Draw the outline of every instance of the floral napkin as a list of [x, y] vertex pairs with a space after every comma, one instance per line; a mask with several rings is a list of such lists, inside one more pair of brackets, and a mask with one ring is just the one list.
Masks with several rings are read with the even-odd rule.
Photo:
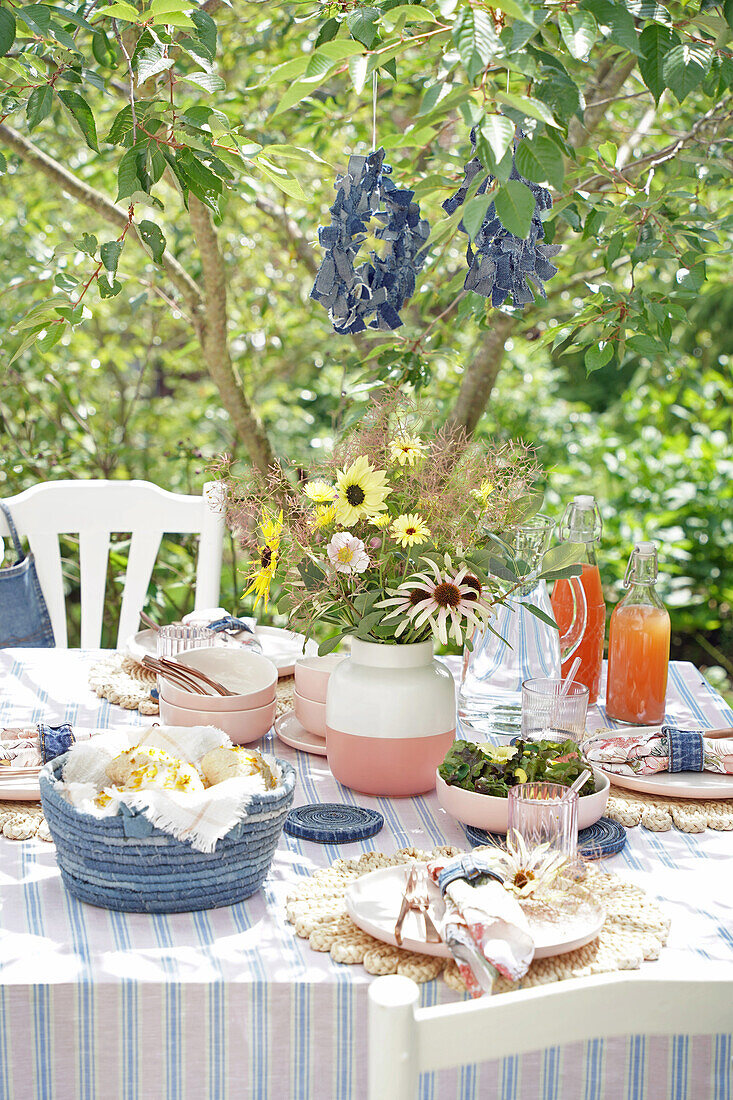
[[456, 963], [470, 995], [475, 998], [491, 991], [497, 974], [514, 981], [524, 976], [534, 956], [534, 944], [527, 919], [515, 896], [505, 888], [502, 878], [493, 867], [492, 853], [474, 853], [447, 860], [436, 860], [428, 864], [428, 873], [441, 890], [446, 908], [440, 932]]
[[601, 731], [582, 742], [581, 749], [587, 761], [607, 771], [629, 775], [651, 775], [659, 772], [706, 771], [733, 775], [733, 738], [705, 738], [706, 730], [688, 731], [665, 725], [658, 729], [630, 732]]
[[13, 768], [39, 767], [69, 750], [75, 739], [71, 726], [67, 722], [57, 727], [41, 723], [34, 727], [0, 730], [0, 765]]

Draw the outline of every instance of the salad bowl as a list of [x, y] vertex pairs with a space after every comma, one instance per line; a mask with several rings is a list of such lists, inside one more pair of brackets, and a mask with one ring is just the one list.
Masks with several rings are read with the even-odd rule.
[[[479, 793], [446, 783], [436, 770], [436, 791], [440, 805], [449, 814], [461, 823], [483, 829], [489, 832], [506, 834], [508, 825], [508, 798]], [[598, 821], [603, 814], [609, 797], [610, 783], [607, 776], [593, 768], [596, 792], [578, 798], [578, 829], [583, 830]]]

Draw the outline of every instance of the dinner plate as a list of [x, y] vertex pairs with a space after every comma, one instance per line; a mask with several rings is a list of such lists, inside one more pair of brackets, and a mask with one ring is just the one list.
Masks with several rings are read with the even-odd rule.
[[16, 779], [7, 779], [0, 776], [0, 800], [39, 801], [41, 796], [38, 777], [26, 776]]
[[645, 794], [688, 799], [733, 799], [733, 776], [710, 772], [682, 772], [674, 773], [664, 772], [643, 776], [619, 774], [601, 769], [613, 785], [626, 789]]
[[[277, 666], [279, 677], [293, 675], [296, 660], [302, 656], [316, 656], [318, 652], [317, 642], [310, 640], [305, 643], [305, 652], [303, 648], [305, 639], [303, 635], [282, 628], [257, 625], [254, 633], [260, 642], [263, 654]], [[122, 648], [126, 654], [141, 663], [144, 656], [156, 656], [156, 632], [150, 628], [138, 632], [130, 637]]]
[[276, 719], [274, 727], [277, 735], [284, 743], [296, 749], [320, 756], [326, 756], [326, 743], [325, 739], [309, 732], [301, 725], [296, 716], [294, 710], [290, 710]]
[[[397, 946], [394, 929], [401, 906], [411, 863], [380, 869], [354, 880], [347, 889], [345, 897], [347, 912], [355, 924], [365, 932], [386, 943]], [[605, 911], [599, 903], [589, 897], [581, 902], [574, 901], [573, 912], [557, 923], [539, 919], [531, 910], [531, 903], [520, 902], [525, 909], [535, 943], [535, 958], [539, 959], [566, 953], [588, 944], [599, 935], [605, 919]], [[421, 914], [409, 910], [403, 925], [403, 948], [414, 952], [447, 958], [452, 957], [445, 944], [427, 942]], [[444, 914], [444, 904], [438, 888], [425, 874], [421, 879], [428, 882], [429, 911], [434, 923], [438, 924]]]

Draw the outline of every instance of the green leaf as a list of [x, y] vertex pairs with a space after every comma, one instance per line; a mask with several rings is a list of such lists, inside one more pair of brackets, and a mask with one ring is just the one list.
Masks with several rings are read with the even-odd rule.
[[14, 15], [6, 8], [0, 8], [0, 57], [5, 56], [10, 50], [14, 44], [16, 33], [16, 21]]
[[299, 182], [282, 169], [270, 162], [263, 162], [263, 158], [256, 158], [255, 162], [260, 171], [278, 187], [282, 191], [290, 197], [297, 199], [305, 199], [305, 195]]
[[531, 603], [532, 602], [528, 600], [521, 605], [528, 611], [544, 623], [558, 631], [558, 627], [556, 621], [551, 616], [547, 614], [538, 607]]
[[100, 275], [97, 281], [97, 287], [101, 298], [105, 299], [117, 296], [120, 292], [122, 288], [118, 280], [112, 277], [105, 278]]
[[480, 125], [480, 132], [490, 147], [497, 162], [501, 161], [505, 154], [511, 146], [514, 137], [515, 127], [513, 122], [505, 116], [492, 114], [485, 117]]
[[59, 98], [72, 116], [89, 148], [96, 152], [99, 151], [96, 127], [92, 111], [85, 99], [76, 92], [66, 90], [58, 91]]
[[5, 156], [0, 151], [0, 175], [4, 174], [7, 170], [7, 162]]
[[585, 364], [587, 375], [600, 369], [609, 363], [613, 357], [613, 345], [610, 341], [603, 344], [594, 344], [588, 347], [585, 356]]
[[495, 197], [495, 203], [497, 215], [505, 229], [523, 239], [528, 236], [535, 207], [535, 197], [526, 185], [517, 180], [509, 180], [497, 193]]
[[196, 29], [194, 36], [206, 51], [211, 60], [215, 58], [217, 50], [217, 26], [213, 19], [205, 11], [195, 10], [190, 13], [190, 16], [195, 25]]
[[473, 197], [465, 203], [462, 213], [462, 222], [471, 241], [475, 236], [482, 224], [492, 197], [486, 195], [482, 195]]
[[164, 235], [157, 224], [148, 220], [143, 220], [137, 226], [138, 233], [143, 244], [149, 251], [155, 263], [160, 263], [162, 259], [166, 246], [166, 240]]
[[100, 257], [105, 268], [109, 272], [113, 275], [116, 274], [119, 260], [123, 246], [123, 241], [108, 241], [101, 245], [100, 250]]
[[152, 77], [171, 68], [175, 59], [163, 56], [163, 46], [156, 45], [142, 50], [137, 56], [137, 81], [139, 85]]
[[601, 33], [608, 36], [612, 42], [637, 55], [641, 53], [639, 42], [633, 18], [625, 5], [607, 0], [583, 0], [582, 9], [594, 13]]
[[95, 235], [84, 233], [81, 238], [74, 242], [75, 247], [80, 251], [92, 257], [95, 255], [98, 247], [98, 241]]
[[169, 13], [162, 13], [153, 18], [153, 26], [159, 26], [164, 25], [185, 28], [194, 28], [195, 25], [189, 16], [178, 12], [171, 12]]
[[192, 83], [211, 93], [224, 90], [226, 86], [225, 82], [218, 74], [205, 72], [198, 72], [180, 77], [180, 79], [187, 82]]
[[667, 85], [663, 71], [664, 62], [665, 58], [672, 48], [680, 43], [679, 37], [676, 33], [661, 25], [654, 23], [644, 28], [640, 37], [640, 46], [643, 54], [639, 60], [639, 69], [644, 83], [658, 103]]
[[100, 11], [98, 14], [130, 22], [138, 22], [142, 17], [141, 13], [134, 7], [123, 0], [118, 0], [110, 6]]
[[544, 79], [534, 86], [535, 97], [547, 104], [557, 117], [567, 122], [575, 114], [580, 115], [582, 104], [580, 91], [578, 87], [568, 74], [556, 69], [552, 69], [546, 72]]
[[564, 177], [564, 168], [562, 155], [557, 145], [549, 138], [543, 135], [535, 139], [523, 139], [518, 145], [516, 155], [516, 163], [519, 173], [533, 182], [542, 183], [547, 181], [558, 190], [562, 189]]
[[348, 39], [338, 39], [338, 40], [326, 43], [319, 48], [318, 53], [332, 61], [340, 61], [363, 53], [363, 47], [356, 42]]
[[120, 201], [130, 196], [137, 191], [146, 189], [139, 177], [138, 158], [139, 153], [144, 150], [144, 145], [139, 142], [125, 153], [118, 164], [118, 190], [116, 201]]
[[378, 42], [379, 34], [374, 22], [379, 18], [380, 12], [376, 7], [364, 6], [350, 14], [347, 18], [347, 24], [352, 38], [361, 43], [369, 50]]
[[482, 9], [465, 6], [453, 26], [453, 40], [466, 70], [469, 81], [473, 82], [478, 74], [486, 67], [493, 53], [497, 52], [501, 46], [490, 15]]
[[579, 10], [567, 12], [560, 11], [558, 21], [562, 37], [570, 53], [573, 58], [587, 62], [592, 48], [598, 36], [598, 30], [596, 22], [593, 16], [590, 12]]
[[150, 7], [150, 12], [153, 16], [158, 15], [184, 12], [190, 10], [193, 5], [191, 0], [152, 0]]
[[558, 128], [558, 125], [551, 111], [546, 104], [534, 98], [501, 92], [497, 92], [495, 97], [496, 101], [514, 109], [528, 117], [534, 118], [544, 122], [548, 125]]
[[26, 106], [26, 118], [29, 131], [31, 131], [43, 121], [49, 114], [51, 110], [53, 99], [53, 91], [51, 85], [47, 84], [36, 88], [32, 91]]
[[337, 19], [329, 17], [320, 28], [314, 45], [316, 49], [324, 43], [329, 41], [337, 35], [340, 25]]
[[733, 0], [724, 0], [723, 7], [723, 15], [730, 29], [733, 31]]
[[188, 186], [195, 196], [216, 213], [218, 213], [218, 201], [223, 189], [222, 181], [203, 164], [190, 148], [176, 151], [175, 159], [179, 169], [185, 177]]
[[649, 357], [654, 357], [665, 351], [665, 348], [661, 341], [647, 334], [639, 334], [631, 337], [627, 341], [627, 347], [639, 354]]
[[663, 63], [663, 77], [679, 103], [682, 103], [688, 94], [701, 83], [709, 68], [713, 57], [713, 49], [699, 43], [691, 42], [675, 46], [667, 53]]
[[[110, 128], [109, 132], [104, 140], [110, 144], [121, 144], [124, 140], [132, 131], [132, 112], [130, 104], [126, 104], [118, 113], [115, 117]], [[139, 113], [140, 105], [138, 102], [137, 107]]]
[[39, 4], [33, 4], [25, 7], [16, 9], [16, 16], [35, 34], [43, 36], [48, 32], [51, 20], [51, 14], [49, 10], [45, 5]]
[[318, 656], [324, 656], [334, 651], [345, 637], [350, 633], [350, 630], [340, 632], [319, 644], [318, 651]]

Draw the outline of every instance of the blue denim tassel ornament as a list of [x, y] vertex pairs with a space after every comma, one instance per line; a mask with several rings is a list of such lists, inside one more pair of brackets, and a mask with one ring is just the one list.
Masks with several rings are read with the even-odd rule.
[[[396, 329], [403, 324], [398, 312], [414, 293], [417, 275], [427, 255], [428, 222], [420, 217], [420, 209], [412, 190], [401, 190], [388, 178], [391, 168], [384, 163], [384, 148], [364, 156], [350, 156], [346, 173], [336, 178], [337, 197], [331, 209], [331, 225], [319, 228], [319, 241], [326, 251], [310, 296], [327, 309], [335, 331], [340, 334], [358, 333], [368, 328], [384, 331]], [[354, 261], [367, 234], [367, 227], [372, 218], [383, 223], [373, 234], [385, 243], [384, 256], [371, 253], [371, 260], [355, 268]]]
[[[560, 251], [560, 245], [543, 244], [544, 230], [541, 219], [541, 212], [552, 208], [552, 198], [548, 190], [523, 178], [518, 172], [513, 156], [513, 165], [509, 178], [525, 184], [535, 196], [535, 208], [528, 237], [524, 240], [509, 232], [497, 217], [494, 201], [490, 204], [472, 245], [469, 238], [466, 255], [469, 268], [464, 287], [490, 299], [492, 307], [500, 307], [511, 294], [513, 307], [522, 308], [536, 299], [528, 281], [532, 282], [542, 298], [547, 298], [543, 283], [556, 274], [558, 269], [548, 261]], [[464, 180], [459, 189], [441, 205], [450, 216], [463, 204], [472, 181], [485, 167], [475, 155], [465, 166]], [[490, 174], [478, 188], [477, 195], [483, 195], [494, 178]], [[476, 148], [475, 130], [471, 130], [471, 141], [474, 152]], [[514, 154], [522, 136], [520, 130], [514, 144]], [[466, 233], [462, 221], [458, 229]]]

